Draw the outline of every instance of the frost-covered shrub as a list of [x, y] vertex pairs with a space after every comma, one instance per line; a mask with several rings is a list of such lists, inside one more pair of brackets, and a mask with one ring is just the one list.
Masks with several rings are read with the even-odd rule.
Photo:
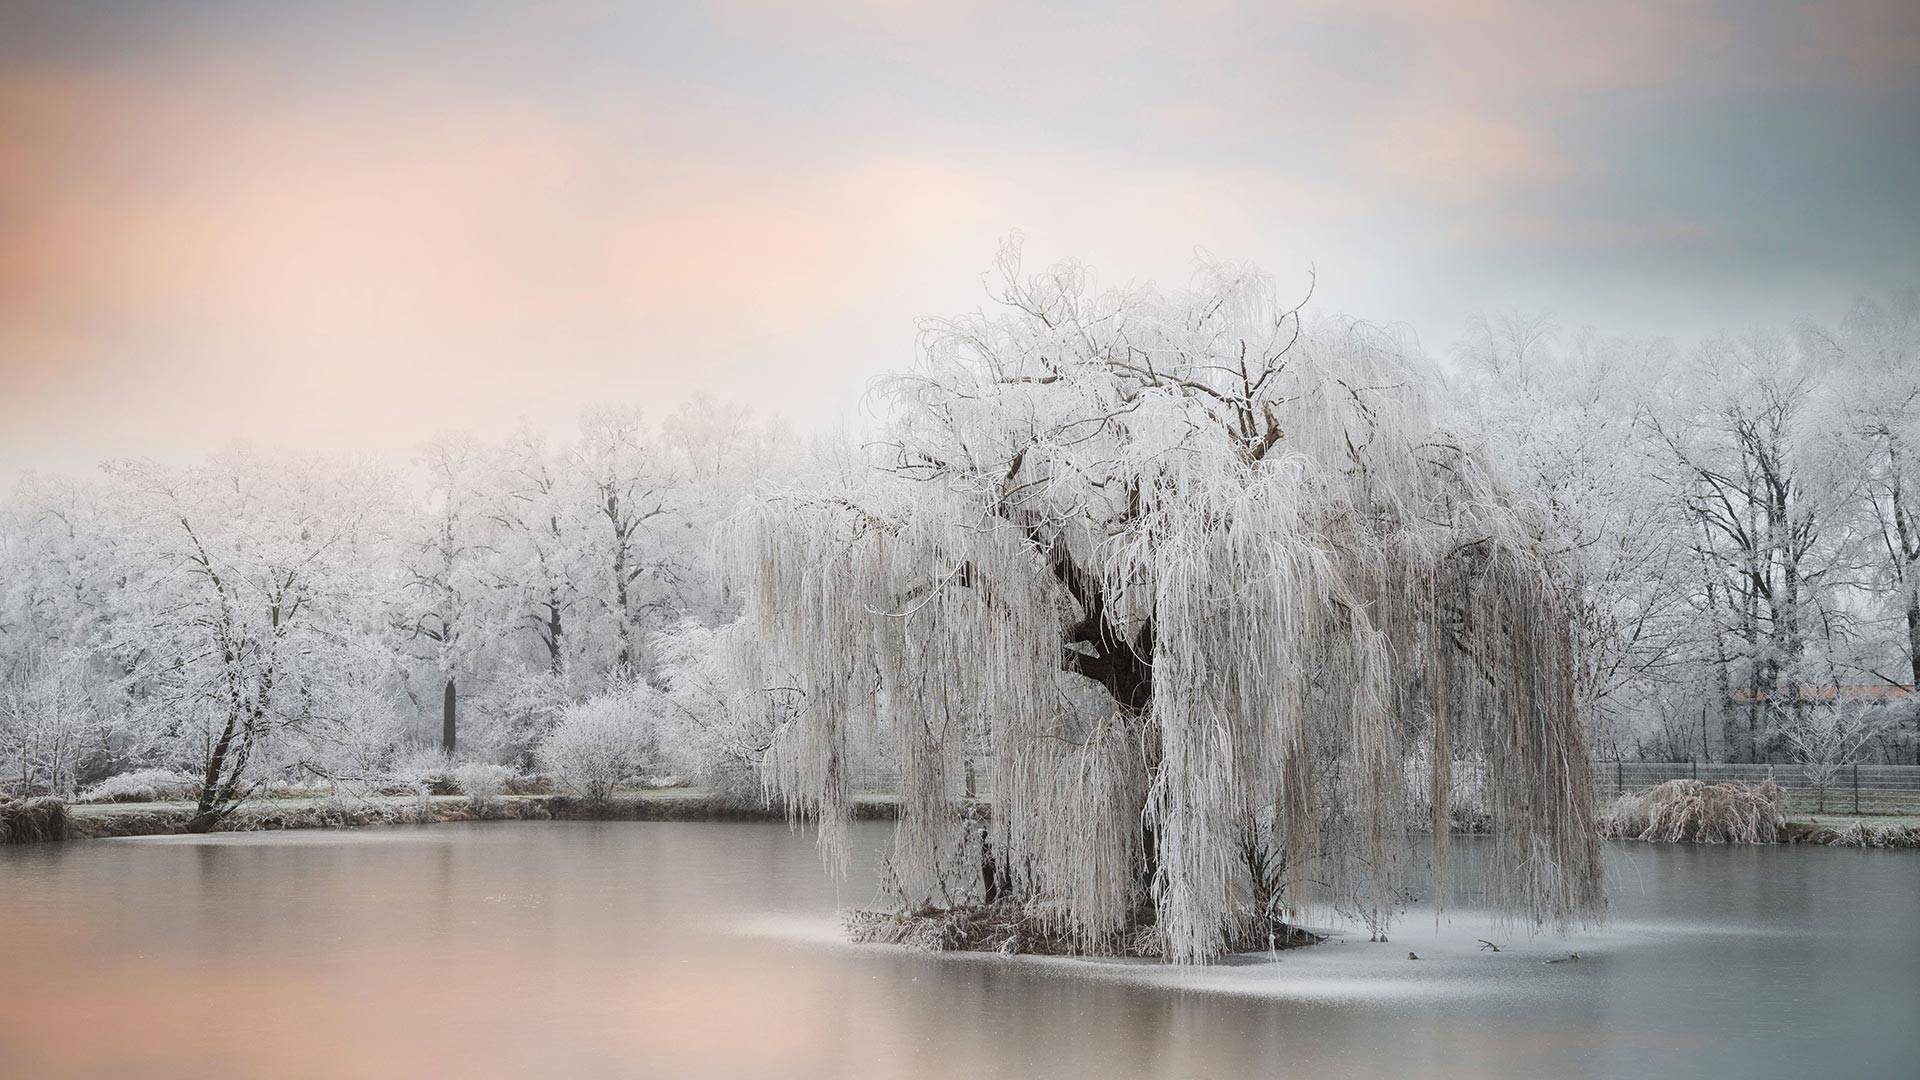
[[198, 779], [182, 771], [157, 768], [145, 768], [122, 773], [108, 778], [82, 792], [77, 800], [82, 803], [105, 803], [189, 800], [197, 797], [200, 784]]
[[399, 757], [388, 771], [388, 778], [394, 782], [394, 787], [438, 795], [452, 795], [460, 792], [455, 763], [452, 757], [438, 749], [427, 748], [415, 750]]
[[558, 791], [594, 805], [604, 805], [619, 787], [639, 782], [654, 758], [654, 732], [658, 701], [657, 694], [639, 685], [617, 693], [596, 697], [567, 709], [553, 732], [540, 744], [536, 756], [540, 766], [552, 779]]
[[315, 709], [316, 718], [302, 729], [307, 743], [302, 756], [325, 773], [359, 790], [376, 785], [381, 778], [389, 774], [401, 757], [407, 734], [407, 723], [398, 700], [375, 681], [364, 682], [336, 679], [325, 686]]
[[[688, 619], [654, 636], [652, 643], [667, 684], [660, 716], [663, 763], [725, 802], [743, 804], [764, 802], [766, 797], [761, 775], [762, 758], [779, 724], [790, 719], [804, 700], [797, 692], [781, 688], [797, 686], [798, 676], [775, 665], [753, 627], [737, 621], [714, 629]], [[849, 745], [853, 765], [869, 764], [871, 754]]]
[[554, 790], [551, 779], [533, 772], [520, 772], [509, 769], [503, 793], [510, 795], [530, 795], [541, 796], [553, 794]]
[[496, 805], [512, 777], [511, 771], [501, 765], [482, 762], [468, 762], [455, 767], [453, 771], [454, 782], [477, 810]]
[[536, 748], [553, 730], [572, 699], [569, 679], [565, 674], [549, 672], [510, 671], [500, 675], [491, 691], [474, 712], [473, 744], [485, 750], [487, 756], [525, 770], [534, 764]]

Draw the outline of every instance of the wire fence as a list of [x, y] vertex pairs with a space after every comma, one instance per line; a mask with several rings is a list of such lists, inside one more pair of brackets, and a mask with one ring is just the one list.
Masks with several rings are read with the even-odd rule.
[[1787, 764], [1749, 764], [1686, 762], [1658, 762], [1599, 760], [1593, 764], [1599, 797], [1605, 802], [1625, 793], [1642, 791], [1672, 779], [1695, 779], [1711, 782], [1738, 781], [1755, 785], [1771, 778], [1785, 792], [1789, 810], [1800, 813], [1865, 814], [1920, 814], [1920, 765], [1862, 765], [1841, 767], [1822, 789], [1800, 766]]

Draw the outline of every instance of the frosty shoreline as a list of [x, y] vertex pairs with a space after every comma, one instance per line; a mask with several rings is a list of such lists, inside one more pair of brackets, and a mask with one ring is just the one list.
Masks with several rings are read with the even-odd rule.
[[[760, 821], [784, 819], [780, 809], [715, 796], [704, 792], [679, 789], [616, 797], [605, 808], [589, 808], [575, 799], [554, 795], [504, 795], [488, 806], [476, 808], [466, 796], [376, 797], [351, 801], [319, 798], [262, 800], [242, 806], [214, 832], [247, 832], [295, 829], [334, 829], [500, 820]], [[67, 807], [71, 822], [67, 840], [184, 834], [195, 807], [190, 801], [93, 804]], [[898, 808], [889, 796], [869, 796], [856, 800], [855, 814], [862, 819], [889, 819]]]
[[[723, 798], [695, 789], [670, 789], [615, 797], [609, 806], [596, 812], [567, 797], [551, 795], [509, 795], [484, 808], [476, 808], [465, 796], [379, 797], [350, 801], [320, 798], [265, 799], [243, 806], [215, 832], [248, 832], [296, 829], [335, 829], [501, 820], [760, 821], [784, 819], [778, 808]], [[67, 807], [70, 823], [66, 840], [184, 834], [195, 805], [185, 801], [79, 804]], [[1920, 817], [1819, 815], [1789, 820], [1781, 832], [1779, 843], [1840, 844], [1856, 824], [1880, 833], [1885, 842], [1873, 846], [1920, 850]], [[856, 818], [887, 821], [898, 815], [897, 801], [888, 795], [865, 795], [855, 801]]]

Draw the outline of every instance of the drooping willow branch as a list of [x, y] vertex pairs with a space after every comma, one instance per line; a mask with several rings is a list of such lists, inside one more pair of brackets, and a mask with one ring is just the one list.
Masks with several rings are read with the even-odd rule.
[[[801, 677], [810, 706], [775, 734], [768, 775], [792, 808], [821, 822], [824, 851], [843, 861], [849, 733], [890, 738], [903, 763], [903, 800], [891, 868], [908, 903], [968, 903], [979, 889], [1014, 899], [1085, 952], [1113, 951], [1145, 932], [1171, 960], [1204, 961], [1237, 946], [1257, 920], [1326, 906], [1383, 930], [1412, 881], [1408, 834], [1430, 830], [1435, 891], [1447, 889], [1447, 826], [1456, 802], [1469, 802], [1493, 827], [1484, 892], [1530, 922], [1587, 918], [1602, 908], [1597, 847], [1573, 684], [1572, 617], [1554, 582], [1542, 519], [1468, 439], [1438, 425], [1396, 343], [1361, 325], [1305, 334], [1262, 277], [1236, 267], [1207, 267], [1190, 293], [1089, 293], [1072, 267], [1012, 288], [1009, 314], [928, 325], [922, 369], [892, 385], [891, 456], [857, 489], [749, 506], [733, 523], [727, 550], [753, 625]], [[994, 760], [993, 806], [984, 837], [968, 824], [961, 801], [964, 761], [981, 746]], [[988, 880], [967, 886], [968, 845], [979, 845]]]

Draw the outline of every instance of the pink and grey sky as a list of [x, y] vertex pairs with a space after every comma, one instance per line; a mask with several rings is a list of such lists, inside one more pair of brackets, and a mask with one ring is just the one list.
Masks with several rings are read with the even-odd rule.
[[1854, 295], [1920, 283], [1920, 5], [1910, 0], [1610, 4], [1301, 2], [1060, 5], [728, 0], [706, 3], [50, 3], [0, 2], [0, 467], [81, 465], [110, 455], [199, 453], [237, 440], [332, 449], [402, 450], [447, 427], [564, 426], [584, 404], [625, 399], [662, 412], [701, 389], [809, 424], [854, 405], [867, 378], [912, 356], [915, 316], [971, 309], [999, 239], [1022, 231], [1031, 263], [1075, 255], [1108, 280], [1182, 280], [1197, 248], [1261, 264], [1286, 285], [1319, 273], [1318, 308], [1407, 324], [1430, 350], [1443, 351], [1472, 311], [1551, 309], [1562, 323], [1679, 337], [1839, 314]]

